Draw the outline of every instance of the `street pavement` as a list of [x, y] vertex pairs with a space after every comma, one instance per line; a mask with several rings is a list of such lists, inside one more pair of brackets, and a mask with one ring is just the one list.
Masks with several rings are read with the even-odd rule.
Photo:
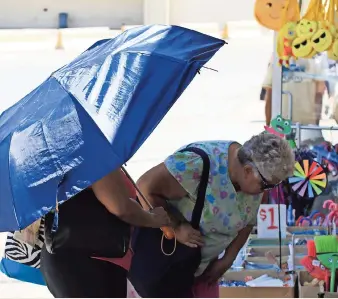
[[[261, 85], [272, 50], [272, 39], [268, 36], [231, 39], [207, 65], [212, 70], [204, 68], [200, 74], [195, 79], [150, 137], [126, 166], [135, 180], [145, 171], [160, 162], [176, 149], [185, 144], [199, 140], [217, 140], [222, 139], [243, 142], [264, 129], [264, 103], [259, 100]], [[54, 50], [50, 47], [39, 47], [35, 45], [23, 44], [18, 45], [12, 44], [0, 44], [0, 113], [20, 99], [46, 79], [50, 73], [71, 60], [90, 44], [83, 41], [81, 45], [77, 45], [63, 50]], [[0, 298], [42, 298], [51, 297], [46, 288], [11, 280], [0, 273]], [[6, 234], [0, 234], [0, 253], [2, 252]]]

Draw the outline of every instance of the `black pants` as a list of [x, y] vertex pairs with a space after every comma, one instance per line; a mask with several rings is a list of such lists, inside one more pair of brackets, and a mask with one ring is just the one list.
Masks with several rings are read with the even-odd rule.
[[126, 298], [127, 294], [127, 271], [117, 265], [107, 262], [79, 255], [67, 253], [49, 254], [44, 246], [41, 253], [41, 270], [49, 290], [54, 297], [59, 298], [94, 298]]

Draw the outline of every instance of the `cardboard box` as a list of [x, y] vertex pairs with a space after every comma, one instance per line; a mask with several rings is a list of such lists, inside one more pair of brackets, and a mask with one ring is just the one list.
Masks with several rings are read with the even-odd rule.
[[338, 294], [336, 291], [335, 293], [325, 292], [324, 295], [323, 299], [324, 298], [338, 298]]
[[291, 234], [298, 233], [299, 233], [299, 234], [296, 234], [295, 237], [302, 236], [315, 236], [312, 234], [304, 234], [300, 235], [300, 233], [301, 232], [305, 231], [314, 230], [324, 231], [324, 229], [327, 233], [329, 232], [329, 228], [328, 227], [318, 226], [304, 227], [298, 226], [293, 226], [291, 227], [287, 227], [287, 232]]
[[299, 298], [318, 298], [318, 293], [319, 295], [320, 290], [319, 286], [314, 287], [312, 286], [304, 286], [305, 282], [310, 282], [314, 279], [313, 278], [308, 272], [304, 271], [300, 271], [299, 273], [298, 271], [298, 284], [299, 294]]
[[[279, 246], [279, 239], [273, 239], [261, 238], [257, 238], [257, 235], [250, 235], [248, 243], [248, 247], [262, 247], [260, 248], [267, 247], [272, 247]], [[288, 245], [292, 239], [290, 234], [290, 236], [286, 238], [281, 240], [282, 247], [283, 246], [288, 246]]]
[[[248, 262], [253, 262], [253, 263], [266, 265], [267, 264], [271, 264], [267, 259], [266, 257], [247, 257], [245, 260]], [[294, 262], [295, 265], [297, 266], [301, 266], [301, 264], [300, 262], [303, 257], [295, 257]], [[282, 263], [284, 263], [288, 262], [288, 256], [282, 256]], [[279, 257], [277, 257], [278, 263], [279, 261]]]
[[[251, 257], [265, 257], [265, 253], [269, 251], [274, 255], [279, 258], [280, 252], [279, 246], [267, 246], [265, 247], [249, 247], [247, 251], [248, 253], [252, 253], [254, 255]], [[307, 246], [301, 245], [297, 246], [294, 246], [294, 251], [296, 255], [300, 255], [302, 254], [307, 255]], [[287, 256], [290, 254], [289, 247], [287, 246], [282, 246], [281, 248], [282, 252], [282, 256]]]
[[[220, 298], [294, 298], [295, 292], [295, 287], [224, 287], [220, 286]], [[254, 270], [244, 270], [238, 272], [232, 271], [225, 273], [223, 276], [225, 280], [234, 280], [245, 281], [246, 276], [252, 276], [253, 278], [257, 278], [267, 273], [269, 276], [277, 278], [280, 277], [278, 273], [274, 271]]]

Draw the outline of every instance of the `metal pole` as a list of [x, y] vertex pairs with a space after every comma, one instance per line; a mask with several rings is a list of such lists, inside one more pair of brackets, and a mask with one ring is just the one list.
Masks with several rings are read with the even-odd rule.
[[294, 126], [291, 127], [295, 127], [296, 131], [296, 144], [297, 148], [300, 148], [301, 140], [301, 127], [299, 122]]
[[273, 52], [272, 81], [272, 112], [271, 110], [273, 120], [276, 116], [281, 114], [282, 91], [282, 71], [280, 66], [279, 65], [279, 60], [278, 55], [276, 50], [277, 48], [277, 32], [274, 32], [273, 48]]
[[282, 94], [284, 94], [288, 96], [288, 107], [289, 105], [288, 113], [288, 117], [292, 122], [293, 104], [293, 97], [291, 92], [287, 91], [282, 91]]
[[338, 126], [318, 126], [304, 125], [300, 125], [299, 123], [295, 123], [297, 124], [290, 126], [295, 129], [300, 128], [298, 129], [315, 130], [338, 130]]

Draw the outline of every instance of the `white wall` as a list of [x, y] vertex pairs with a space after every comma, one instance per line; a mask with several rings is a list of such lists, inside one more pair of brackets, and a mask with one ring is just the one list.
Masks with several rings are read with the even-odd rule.
[[170, 0], [170, 23], [177, 25], [184, 23], [208, 23], [215, 22], [221, 25], [229, 21], [254, 20], [254, 6], [255, 0], [184, 0]]
[[[112, 28], [120, 28], [122, 23], [133, 25], [143, 24], [143, 0], [0, 0], [0, 28], [58, 28], [58, 14], [61, 12], [67, 12], [69, 15], [69, 27], [92, 27], [108, 26]], [[49, 11], [44, 11], [45, 7]]]
[[[68, 12], [69, 16], [69, 27], [76, 27], [107, 26], [113, 28], [120, 28], [121, 24], [134, 25], [158, 23], [164, 24], [168, 23], [177, 25], [185, 23], [217, 23], [221, 26], [225, 23], [229, 21], [254, 20], [253, 8], [255, 0], [146, 0], [0, 0], [0, 28], [57, 28], [58, 24], [58, 14], [61, 12]], [[47, 11], [43, 11], [46, 7]]]
[[170, 24], [170, 5], [171, 0], [144, 0], [144, 23], [145, 25], [156, 24]]

